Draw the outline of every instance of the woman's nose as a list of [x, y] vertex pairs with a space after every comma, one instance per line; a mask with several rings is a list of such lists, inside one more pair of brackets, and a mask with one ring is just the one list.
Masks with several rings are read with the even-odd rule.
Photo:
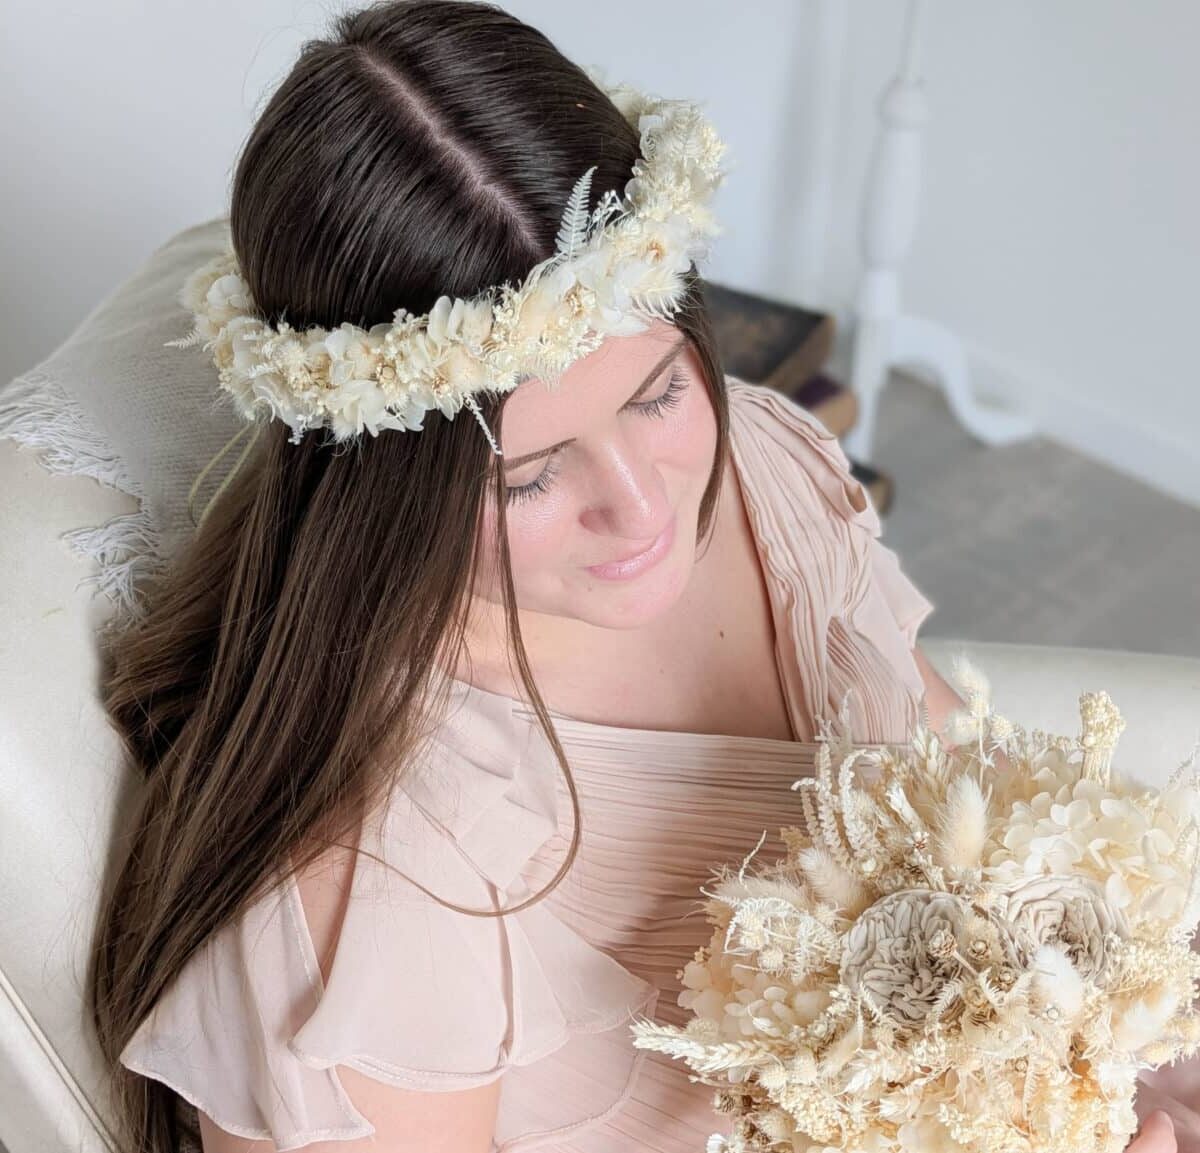
[[594, 463], [595, 485], [582, 517], [585, 527], [594, 532], [640, 541], [649, 541], [658, 535], [666, 526], [672, 512], [662, 478], [653, 460], [648, 456], [627, 450], [619, 444], [613, 444]]

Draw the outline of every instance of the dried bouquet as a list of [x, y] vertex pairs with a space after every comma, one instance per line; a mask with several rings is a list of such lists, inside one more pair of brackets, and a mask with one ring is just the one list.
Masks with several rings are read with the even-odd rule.
[[816, 774], [796, 782], [805, 826], [780, 829], [786, 854], [767, 865], [717, 868], [704, 905], [713, 937], [682, 970], [679, 1004], [694, 1014], [683, 1029], [643, 1019], [632, 1025], [636, 1047], [667, 1052], [689, 1065], [691, 1080], [715, 1086], [714, 1107], [733, 1121], [730, 1134], [710, 1137], [707, 1153], [784, 1150], [800, 1153], [985, 1153], [1113, 1153], [1124, 1148], [1138, 1124], [1133, 1105], [1138, 1071], [1194, 1055], [1200, 1047], [1200, 955], [1189, 948], [1200, 914], [1200, 781], [1191, 754], [1161, 791], [1141, 785], [1110, 768], [1124, 720], [1104, 691], [1080, 695], [1082, 734], [1076, 739], [1024, 729], [992, 711], [987, 677], [961, 657], [952, 676], [968, 707], [951, 717], [944, 741], [922, 724], [909, 744], [857, 749], [848, 738], [848, 708], [821, 726]]

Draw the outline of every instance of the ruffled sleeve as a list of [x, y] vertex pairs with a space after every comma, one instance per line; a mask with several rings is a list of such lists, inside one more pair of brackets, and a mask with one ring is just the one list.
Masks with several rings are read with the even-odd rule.
[[729, 377], [732, 441], [763, 560], [786, 595], [779, 614], [795, 623], [797, 664], [791, 671], [798, 694], [807, 695], [812, 717], [834, 714], [849, 690], [854, 730], [862, 741], [903, 741], [919, 719], [924, 683], [912, 652], [920, 627], [935, 607], [904, 572], [896, 552], [882, 542], [882, 522], [835, 435], [814, 415], [774, 389]]
[[523, 772], [528, 726], [515, 725], [504, 697], [483, 696], [466, 711], [455, 693], [450, 716], [363, 831], [360, 847], [382, 858], [389, 868], [360, 852], [327, 986], [323, 983], [294, 876], [282, 877], [276, 891], [214, 937], [192, 958], [120, 1055], [126, 1067], [162, 1081], [236, 1136], [271, 1138], [281, 1152], [319, 1141], [371, 1136], [375, 1129], [348, 1098], [337, 1076], [341, 1065], [398, 1088], [437, 1091], [471, 1088], [504, 1076], [494, 1148], [507, 1153], [540, 1145], [539, 1133], [567, 1133], [610, 1114], [629, 1094], [644, 1052], [628, 1046], [628, 1025], [635, 1015], [652, 1012], [659, 992], [557, 919], [543, 901], [504, 917], [481, 918], [447, 909], [419, 889], [414, 881], [451, 902], [478, 909], [506, 908], [530, 894], [519, 872], [556, 829], [555, 782], [539, 771]]

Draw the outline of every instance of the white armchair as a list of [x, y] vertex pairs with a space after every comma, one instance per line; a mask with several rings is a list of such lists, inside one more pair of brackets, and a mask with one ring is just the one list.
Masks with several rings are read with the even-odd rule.
[[[92, 634], [112, 607], [81, 583], [90, 566], [63, 546], [61, 533], [136, 510], [135, 499], [83, 476], [52, 474], [41, 467], [33, 450], [0, 438], [0, 570], [7, 574], [0, 592], [0, 813], [0, 1140], [10, 1153], [96, 1153], [117, 1150], [109, 1125], [99, 1055], [84, 1016], [83, 986], [88, 950], [101, 884], [136, 790], [96, 696], [97, 665]], [[1071, 733], [1078, 731], [1077, 697], [1084, 688], [1107, 688], [1129, 722], [1113, 763], [1150, 781], [1183, 760], [1200, 734], [1200, 660], [1110, 651], [927, 639], [921, 643], [937, 668], [948, 675], [953, 652], [965, 651], [991, 676], [996, 708], [1026, 724]]]

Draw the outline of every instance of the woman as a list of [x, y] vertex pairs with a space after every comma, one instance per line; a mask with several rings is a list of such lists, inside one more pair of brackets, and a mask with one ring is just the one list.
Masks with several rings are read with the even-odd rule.
[[[707, 230], [696, 184], [685, 182], [693, 236], [644, 214], [680, 275], [650, 295], [671, 305], [635, 329], [610, 295], [605, 339], [552, 374], [529, 373], [502, 393], [467, 390], [470, 311], [438, 312], [439, 302], [522, 280], [574, 235], [573, 217], [631, 181], [656, 186], [650, 137], [541, 35], [491, 5], [411, 0], [342, 15], [330, 40], [310, 42], [253, 129], [234, 174], [230, 221], [238, 268], [272, 334], [406, 323], [398, 310], [435, 316], [462, 367], [398, 416], [372, 405], [394, 378], [372, 375], [367, 390], [334, 412], [329, 358], [291, 366], [325, 384], [274, 395], [262, 445], [214, 505], [189, 551], [155, 593], [147, 618], [112, 649], [106, 702], [147, 782], [144, 809], [102, 920], [89, 985], [130, 1148], [161, 1153], [185, 1145], [193, 1117], [205, 1151], [301, 1149], [476, 1152], [547, 1147], [566, 1153], [699, 1150], [718, 1125], [706, 1090], [665, 1059], [632, 1049], [627, 1024], [640, 1011], [679, 1021], [677, 969], [708, 934], [694, 907], [709, 864], [741, 856], [777, 817], [789, 783], [811, 766], [816, 720], [851, 692], [857, 737], [901, 741], [925, 704], [935, 727], [959, 701], [913, 644], [931, 607], [878, 540], [880, 524], [835, 440], [816, 420], [771, 391], [724, 378], [692, 260]], [[237, 376], [247, 344], [230, 343], [220, 380], [240, 380], [249, 409], [274, 377]], [[1147, 1153], [1176, 1148], [1157, 1122], [1129, 1147]], [[338, 354], [366, 358], [361, 336], [343, 329]]]

